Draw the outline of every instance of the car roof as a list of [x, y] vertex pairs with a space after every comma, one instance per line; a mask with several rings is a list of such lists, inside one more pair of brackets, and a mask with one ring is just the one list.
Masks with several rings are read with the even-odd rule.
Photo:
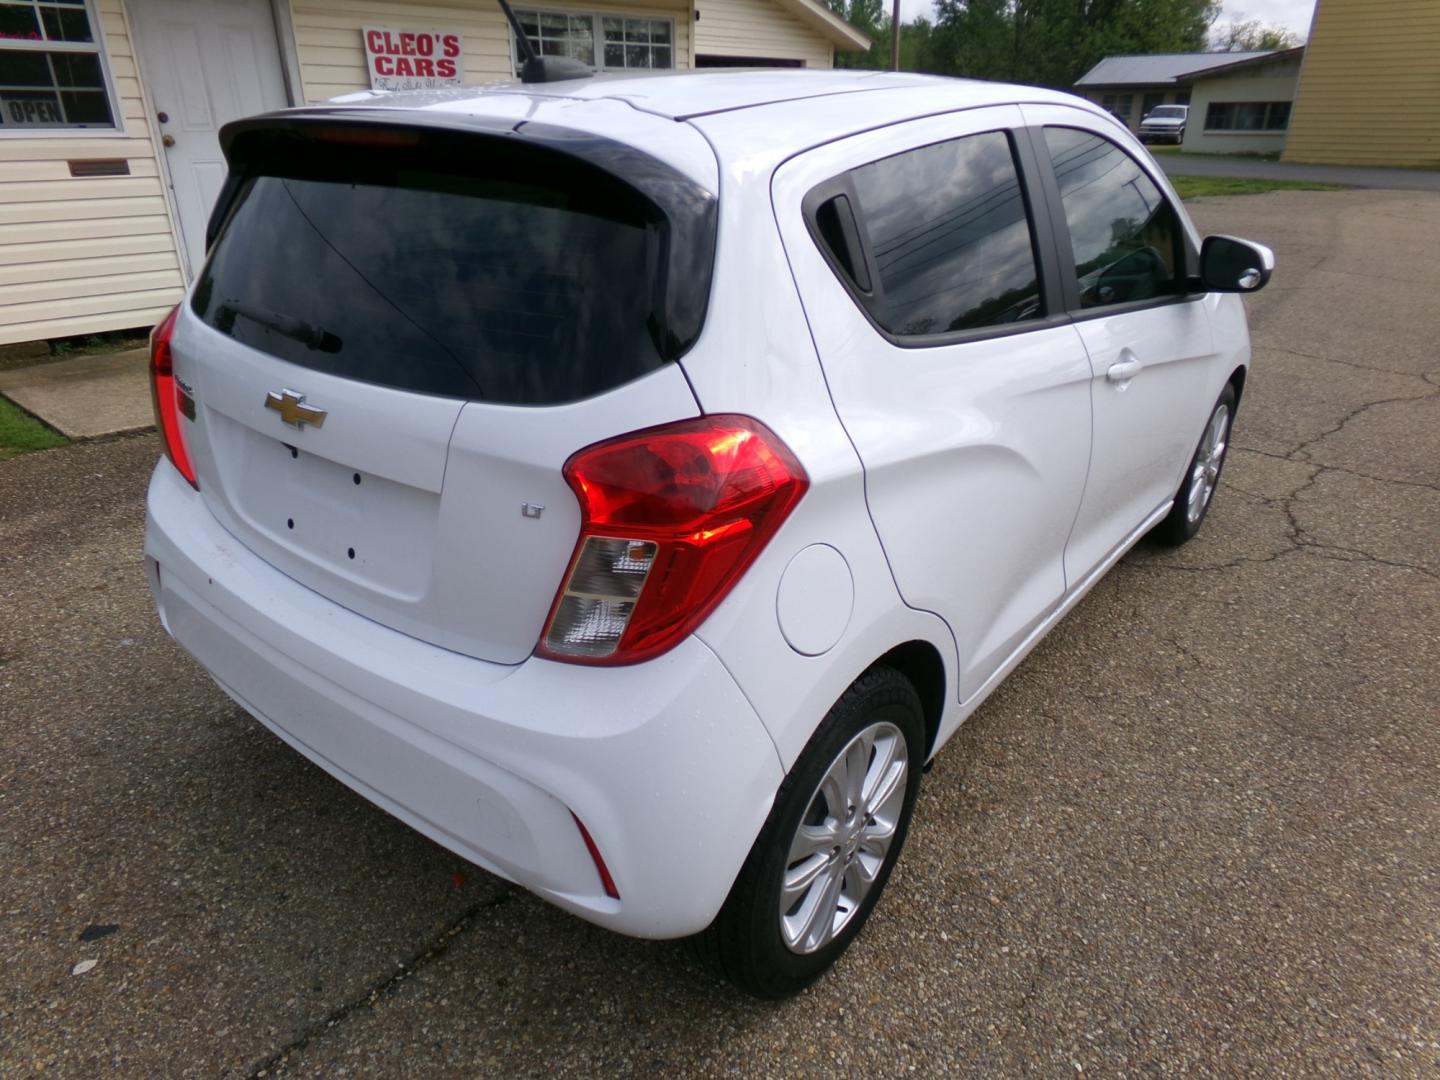
[[385, 110], [391, 117], [411, 108], [425, 113], [428, 121], [466, 126], [467, 121], [545, 122], [631, 141], [665, 159], [707, 186], [714, 183], [715, 155], [723, 160], [755, 155], [777, 157], [853, 133], [926, 115], [993, 105], [1029, 103], [1070, 105], [1103, 117], [1103, 111], [1075, 95], [1036, 87], [905, 73], [792, 69], [728, 69], [711, 71], [621, 74], [530, 85], [514, 81], [467, 87], [394, 92], [363, 91], [332, 99], [321, 109], [348, 108]]
[[[561, 99], [572, 102], [618, 100], [655, 116], [680, 121], [720, 113], [810, 99], [838, 98], [846, 95], [883, 93], [896, 99], [897, 110], [911, 102], [955, 108], [1020, 101], [1078, 101], [1073, 95], [1033, 87], [905, 73], [800, 69], [727, 69], [723, 70], [606, 75], [542, 84], [506, 82], [462, 88], [384, 93], [367, 91], [332, 99], [335, 104], [383, 105], [389, 108], [414, 108], [450, 112], [486, 111], [486, 98], [520, 95], [540, 101]], [[844, 102], [835, 102], [837, 115], [844, 115]]]

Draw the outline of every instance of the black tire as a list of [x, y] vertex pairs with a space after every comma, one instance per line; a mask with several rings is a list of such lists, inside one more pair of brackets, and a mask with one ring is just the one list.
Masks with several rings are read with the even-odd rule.
[[[878, 666], [859, 678], [833, 706], [778, 791], [772, 810], [715, 921], [686, 943], [694, 959], [752, 995], [770, 1000], [788, 997], [810, 985], [835, 963], [863, 926], [878, 899], [902, 850], [918, 792], [925, 748], [923, 708], [914, 686], [896, 670]], [[902, 734], [907, 755], [903, 803], [879, 872], [840, 930], [825, 944], [811, 952], [792, 951], [781, 934], [780, 896], [792, 844], [806, 814], [821, 803], [820, 784], [856, 737], [876, 725], [892, 725]]]
[[[1236, 397], [1233, 385], [1227, 384], [1208, 417], [1195, 451], [1187, 466], [1181, 485], [1169, 514], [1149, 534], [1155, 542], [1167, 546], [1178, 546], [1185, 543], [1198, 533], [1212, 504], [1227, 454], [1236, 408]], [[1222, 409], [1225, 410], [1225, 429], [1222, 434], [1223, 444], [1214, 470], [1209, 497], [1203, 499], [1195, 516], [1191, 516], [1191, 497], [1196, 485], [1202, 481], [1198, 466], [1205, 451], [1212, 424]]]

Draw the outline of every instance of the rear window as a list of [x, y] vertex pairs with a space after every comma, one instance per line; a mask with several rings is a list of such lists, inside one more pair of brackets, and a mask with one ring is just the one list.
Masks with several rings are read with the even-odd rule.
[[[398, 133], [369, 146], [333, 145], [261, 155], [232, 177], [223, 225], [194, 294], [192, 308], [208, 325], [246, 345], [311, 369], [408, 391], [508, 404], [555, 404], [593, 396], [653, 371], [687, 348], [699, 326], [677, 336], [667, 316], [673, 223], [659, 206], [613, 174], [567, 155], [489, 136], [433, 137]], [[708, 289], [708, 261], [700, 287]]]

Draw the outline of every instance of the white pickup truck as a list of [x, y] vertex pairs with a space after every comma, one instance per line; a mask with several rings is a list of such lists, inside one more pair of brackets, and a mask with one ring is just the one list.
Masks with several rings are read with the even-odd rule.
[[1162, 105], [1154, 108], [1142, 119], [1140, 127], [1140, 137], [1143, 142], [1158, 141], [1170, 141], [1178, 145], [1183, 142], [1189, 108], [1187, 105]]

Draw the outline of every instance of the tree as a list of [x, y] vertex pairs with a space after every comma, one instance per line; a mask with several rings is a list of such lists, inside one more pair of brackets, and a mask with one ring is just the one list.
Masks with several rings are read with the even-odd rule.
[[828, 7], [852, 26], [869, 37], [873, 43], [870, 50], [863, 54], [837, 52], [835, 59], [837, 68], [889, 68], [889, 16], [884, 6], [884, 0], [825, 0]]
[[1303, 37], [1278, 26], [1267, 26], [1257, 19], [1217, 25], [1210, 35], [1210, 46], [1213, 50], [1225, 52], [1276, 50], [1293, 48], [1303, 43]]
[[1208, 30], [1219, 13], [1219, 0], [938, 0], [936, 21], [922, 56], [923, 68], [935, 72], [1070, 88], [1079, 76], [1108, 54], [1199, 51], [1205, 48]]

